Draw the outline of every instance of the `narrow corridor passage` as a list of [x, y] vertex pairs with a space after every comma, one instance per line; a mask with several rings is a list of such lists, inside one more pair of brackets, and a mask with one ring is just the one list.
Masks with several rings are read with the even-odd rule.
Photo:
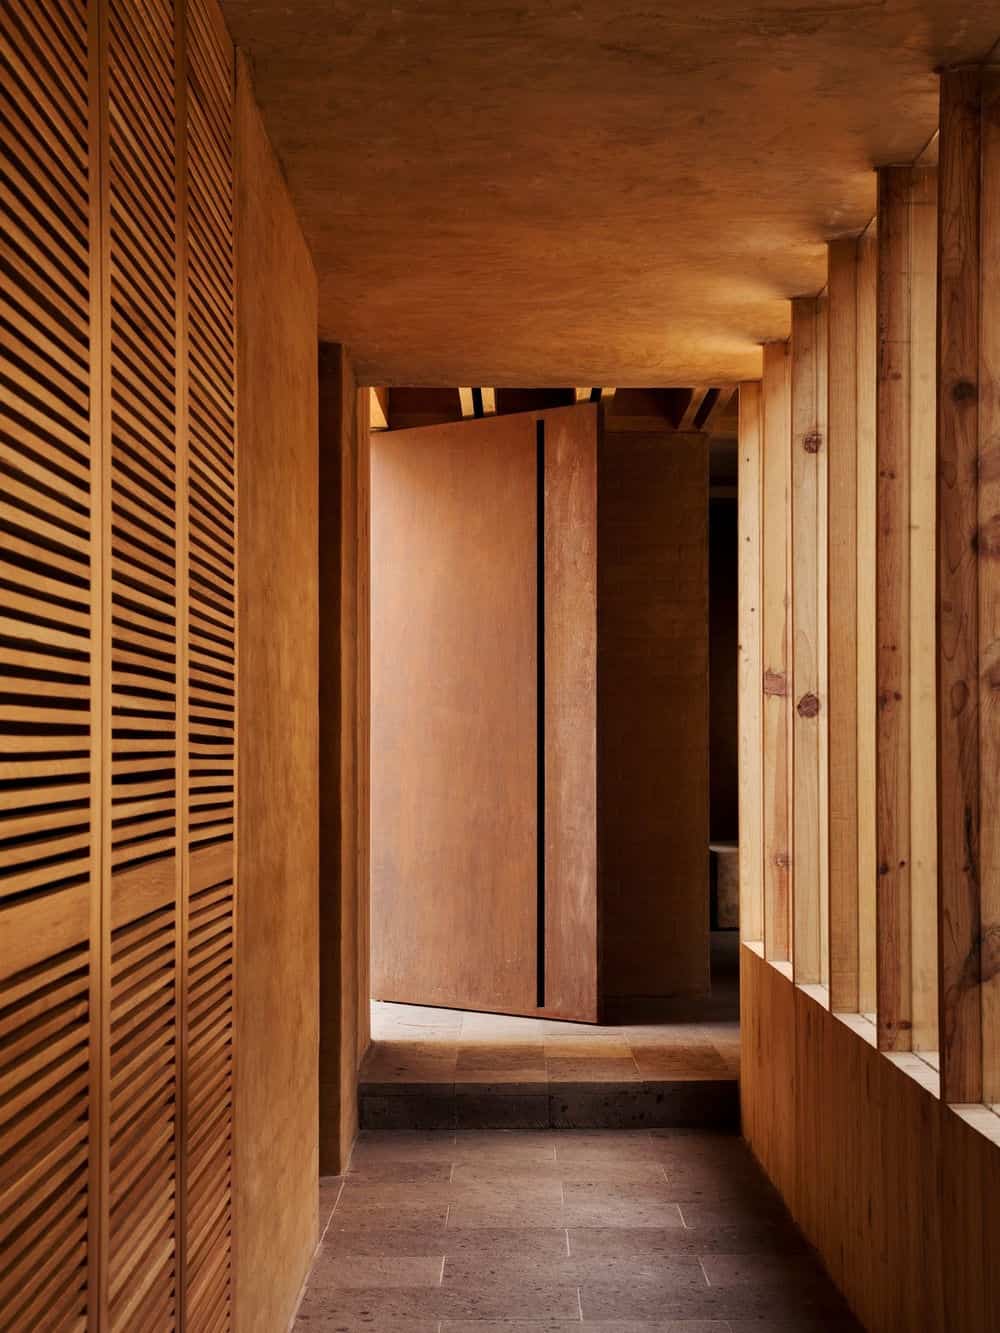
[[347, 1175], [321, 1181], [321, 1242], [295, 1326], [302, 1333], [572, 1333], [862, 1333], [738, 1135], [687, 1130], [571, 1131], [368, 1132], [359, 1137]]

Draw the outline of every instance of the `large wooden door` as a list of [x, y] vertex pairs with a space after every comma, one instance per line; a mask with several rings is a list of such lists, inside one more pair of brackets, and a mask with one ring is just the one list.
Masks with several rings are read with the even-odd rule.
[[596, 775], [596, 408], [584, 406], [378, 434], [372, 445], [372, 723], [373, 979], [375, 998], [490, 1011], [551, 1014], [593, 1021], [597, 1015]]

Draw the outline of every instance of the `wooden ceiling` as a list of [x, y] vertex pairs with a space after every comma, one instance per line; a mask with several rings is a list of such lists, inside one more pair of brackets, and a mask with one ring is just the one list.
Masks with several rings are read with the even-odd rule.
[[915, 158], [936, 127], [936, 66], [986, 57], [1000, 33], [1000, 0], [716, 0], [712, 5], [596, 0], [281, 0], [223, 0], [232, 33], [253, 54], [258, 95], [311, 245], [321, 282], [321, 336], [350, 346], [362, 381], [386, 384], [553, 384], [679, 385], [731, 381], [760, 374], [760, 342], [788, 334], [788, 297], [819, 290], [825, 277], [824, 241], [861, 228], [874, 211], [873, 165]]

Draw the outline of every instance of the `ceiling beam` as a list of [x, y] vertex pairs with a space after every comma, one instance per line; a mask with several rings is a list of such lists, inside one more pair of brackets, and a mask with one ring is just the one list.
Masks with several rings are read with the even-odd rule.
[[677, 426], [677, 430], [681, 432], [689, 432], [699, 429], [696, 425], [696, 419], [704, 404], [706, 397], [710, 390], [708, 386], [696, 386], [691, 391], [691, 396], [680, 421]]

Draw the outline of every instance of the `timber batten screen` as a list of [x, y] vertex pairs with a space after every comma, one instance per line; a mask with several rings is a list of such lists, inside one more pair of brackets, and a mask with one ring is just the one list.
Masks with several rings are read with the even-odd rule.
[[230, 1308], [235, 632], [234, 599], [235, 356], [232, 245], [232, 47], [212, 0], [100, 0], [33, 5], [17, 0], [0, 15], [0, 151], [5, 175], [0, 334], [0, 1025], [0, 1328], [226, 1328]]

